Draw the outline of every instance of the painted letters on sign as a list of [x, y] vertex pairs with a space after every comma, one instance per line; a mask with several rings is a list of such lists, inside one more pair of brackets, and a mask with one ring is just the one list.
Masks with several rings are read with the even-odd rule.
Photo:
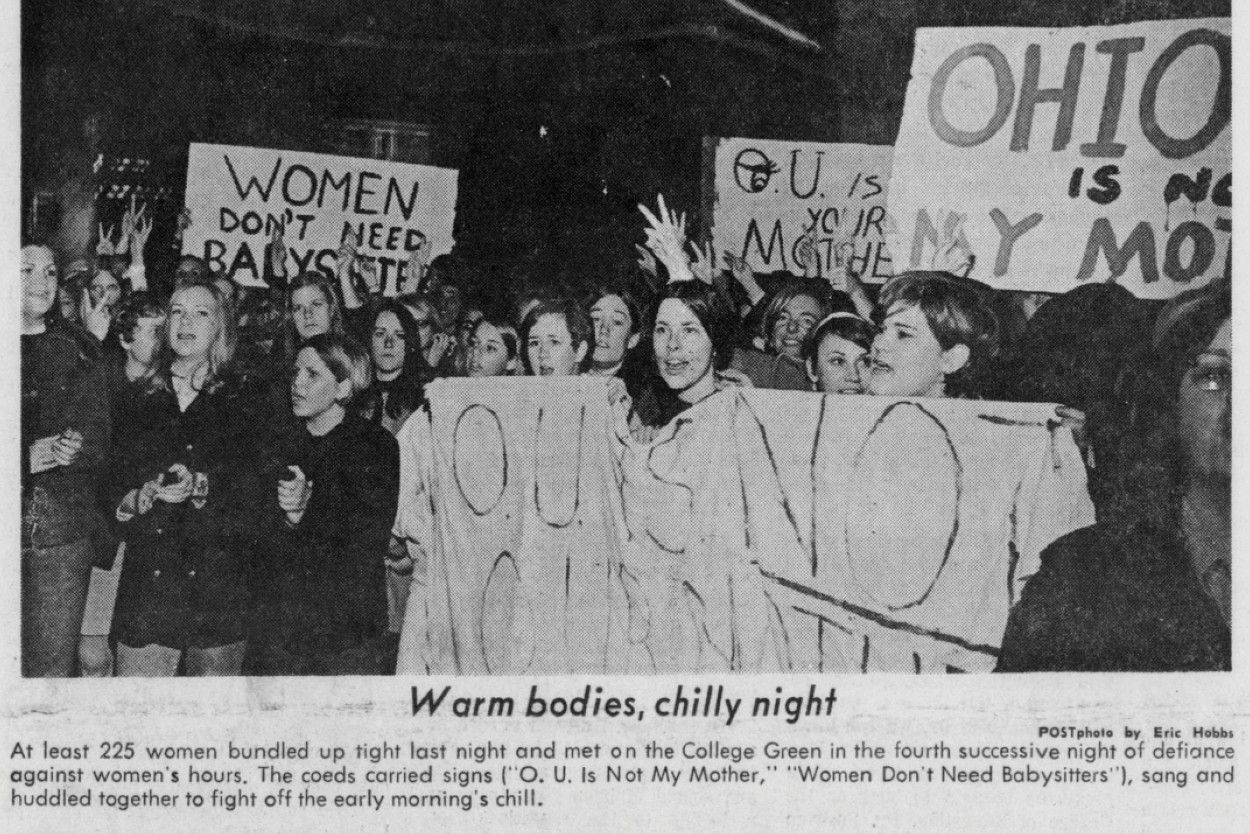
[[682, 413], [646, 444], [632, 441], [601, 377], [561, 379], [440, 380], [430, 385], [431, 418], [413, 451], [429, 460], [426, 521], [409, 527], [427, 536], [428, 582], [410, 596], [399, 667], [409, 673], [508, 674], [739, 672], [983, 672], [993, 668], [1010, 608], [1040, 563], [1041, 550], [1060, 536], [1094, 522], [1082, 461], [1068, 429], [1055, 419], [1054, 406], [952, 400], [912, 400], [760, 390], [725, 390]]
[[801, 142], [734, 138], [706, 140], [714, 167], [713, 194], [704, 201], [711, 204], [713, 245], [718, 254], [726, 250], [745, 259], [756, 272], [788, 271], [803, 275], [802, 256], [796, 259], [796, 248], [804, 234], [815, 227], [819, 274], [828, 275], [849, 257], [853, 269], [866, 281], [879, 283], [894, 274], [885, 237], [890, 225], [886, 219], [886, 200], [892, 153], [890, 146]]
[[183, 253], [199, 256], [242, 286], [264, 286], [264, 251], [276, 225], [284, 229], [287, 275], [315, 269], [332, 272], [345, 228], [350, 227], [359, 242], [358, 252], [376, 261], [381, 288], [396, 288], [410, 253], [423, 237], [431, 243], [431, 257], [450, 252], [457, 193], [457, 171], [427, 166], [321, 154], [221, 145], [192, 144], [189, 155], [186, 202], [194, 221], [184, 236]]
[[1231, 42], [1227, 18], [1146, 22], [1107, 27], [1044, 29], [971, 28], [919, 30], [904, 114], [896, 149], [888, 203], [899, 228], [894, 253], [896, 269], [921, 266], [952, 224], [959, 227], [976, 257], [972, 276], [1003, 289], [1062, 292], [1091, 281], [1117, 281], [1144, 298], [1165, 298], [1227, 273], [1231, 251]]

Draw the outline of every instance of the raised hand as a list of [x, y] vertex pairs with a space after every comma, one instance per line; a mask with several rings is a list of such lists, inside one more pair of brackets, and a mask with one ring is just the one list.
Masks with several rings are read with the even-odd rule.
[[817, 225], [814, 221], [811, 228], [806, 230], [796, 243], [794, 253], [796, 264], [802, 268], [804, 277], [817, 277], [820, 272], [820, 261], [817, 249]]
[[97, 340], [102, 342], [107, 335], [111, 322], [112, 313], [108, 306], [106, 297], [102, 295], [98, 302], [92, 300], [90, 293], [85, 287], [82, 291], [79, 307], [79, 316], [83, 325]]
[[191, 210], [185, 206], [180, 212], [177, 219], [174, 235], [177, 240], [181, 241], [187, 229], [193, 224]]
[[99, 237], [95, 253], [99, 256], [111, 256], [117, 253], [116, 246], [112, 240], [115, 227], [107, 227], [102, 223], [98, 224], [99, 233]]
[[657, 199], [659, 215], [654, 214], [642, 203], [638, 207], [650, 225], [645, 231], [648, 247], [654, 254], [657, 260], [664, 265], [669, 274], [669, 282], [692, 280], [694, 276], [684, 250], [687, 241], [685, 213], [679, 214], [668, 209], [661, 193]]
[[430, 253], [432, 248], [424, 234], [419, 234], [417, 246], [411, 252], [405, 267], [405, 273], [400, 281], [399, 294], [419, 292], [427, 274]]
[[141, 264], [144, 260], [144, 252], [153, 227], [154, 221], [146, 216], [146, 206], [141, 209], [140, 215], [135, 224], [131, 237], [131, 264]]
[[271, 273], [276, 277], [281, 278], [286, 276], [286, 261], [287, 251], [284, 241], [284, 223], [275, 223], [272, 230], [268, 251], [269, 262]]
[[734, 255], [731, 251], [725, 250], [722, 255], [729, 272], [746, 293], [751, 303], [756, 304], [765, 294], [755, 278], [754, 272], [745, 258]]
[[277, 489], [278, 501], [280, 507], [286, 515], [291, 525], [295, 525], [299, 523], [306, 509], [312, 494], [313, 482], [309, 480], [298, 466], [291, 465], [286, 468], [292, 473], [292, 479], [279, 481]]
[[336, 270], [340, 277], [346, 275], [354, 264], [357, 256], [357, 249], [358, 245], [354, 231], [349, 226], [345, 225], [340, 246], [337, 252], [336, 261]]
[[426, 357], [428, 365], [433, 368], [438, 366], [444, 357], [455, 345], [455, 341], [449, 336], [443, 333], [435, 333], [433, 337], [430, 345], [426, 352]]
[[379, 267], [375, 258], [358, 255], [355, 264], [356, 272], [361, 278], [367, 291], [371, 294], [377, 294], [381, 292]]
[[713, 251], [710, 242], [705, 243], [702, 248], [692, 242], [687, 245], [692, 255], [690, 263], [690, 270], [694, 276], [705, 283], [712, 284], [718, 271], [715, 253]]
[[956, 212], [950, 212], [942, 224], [942, 234], [931, 265], [934, 270], [945, 271], [964, 277], [969, 275], [975, 263], [975, 256], [963, 231], [966, 215]]
[[124, 213], [121, 222], [120, 236], [115, 249], [115, 253], [121, 255], [127, 254], [138, 219], [138, 215], [135, 204], [136, 198], [132, 192], [128, 207]]

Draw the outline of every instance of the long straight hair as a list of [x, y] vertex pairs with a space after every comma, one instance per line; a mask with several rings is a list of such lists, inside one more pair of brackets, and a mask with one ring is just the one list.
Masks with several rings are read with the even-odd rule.
[[208, 373], [201, 390], [211, 392], [225, 379], [231, 369], [237, 344], [237, 336], [235, 322], [229, 313], [231, 305], [222, 290], [210, 282], [185, 284], [174, 291], [165, 306], [165, 313], [167, 321], [166, 337], [162, 342], [157, 358], [148, 374], [148, 391], [164, 390], [172, 392], [171, 375], [170, 369], [175, 358], [171, 343], [176, 334], [170, 323], [170, 311], [174, 302], [181, 294], [195, 290], [203, 290], [211, 296], [214, 317], [218, 326], [217, 333], [208, 352]]
[[[393, 387], [393, 396], [387, 398], [386, 412], [389, 418], [396, 419], [405, 411], [410, 412], [419, 408], [424, 401], [424, 385], [433, 377], [421, 349], [418, 329], [414, 316], [403, 304], [393, 299], [382, 299], [377, 305], [371, 317], [371, 324], [368, 334], [371, 343], [366, 347], [372, 364], [372, 333], [376, 328], [378, 318], [384, 313], [392, 313], [397, 319], [404, 334], [404, 363]], [[374, 379], [380, 382], [374, 366]], [[376, 404], [370, 403], [367, 407], [372, 408]]]
[[326, 275], [318, 271], [306, 271], [298, 275], [288, 285], [284, 307], [283, 325], [285, 354], [288, 360], [293, 360], [301, 341], [295, 324], [292, 306], [294, 293], [300, 289], [311, 287], [321, 292], [330, 310], [330, 327], [329, 332], [339, 336], [345, 335], [345, 329], [342, 310], [334, 285]]

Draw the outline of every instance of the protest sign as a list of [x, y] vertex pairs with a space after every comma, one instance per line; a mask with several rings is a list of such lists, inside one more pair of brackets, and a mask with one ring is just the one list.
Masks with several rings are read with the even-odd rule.
[[705, 139], [705, 166], [712, 165], [710, 177], [705, 176], [704, 203], [710, 210], [714, 251], [729, 251], [746, 260], [756, 272], [787, 271], [803, 274], [802, 258], [796, 259], [796, 247], [803, 235], [815, 225], [820, 275], [827, 275], [847, 258], [866, 282], [881, 282], [894, 273], [885, 239], [887, 188], [890, 175], [892, 150], [889, 146], [782, 141], [736, 138]]
[[890, 211], [898, 226], [894, 255], [895, 269], [925, 267], [944, 244], [966, 242], [976, 257], [972, 276], [999, 288], [1060, 293], [1092, 281], [1117, 281], [1143, 298], [1165, 298], [1226, 274], [1231, 254], [1231, 43], [1227, 18], [1132, 23], [1118, 26], [1052, 29], [972, 28], [919, 30], [889, 192]]
[[276, 225], [283, 226], [288, 276], [312, 269], [334, 272], [336, 253], [347, 227], [356, 235], [360, 255], [376, 260], [379, 285], [392, 296], [408, 259], [422, 237], [431, 243], [431, 257], [450, 252], [457, 194], [457, 171], [428, 166], [312, 153], [221, 145], [191, 144], [188, 162], [186, 204], [194, 221], [185, 234], [182, 252], [203, 257], [212, 269], [222, 270], [230, 279], [243, 286], [265, 286], [264, 251]]
[[679, 416], [650, 443], [632, 442], [606, 407], [605, 381], [586, 378], [561, 382], [511, 380], [490, 384], [442, 381], [432, 385], [433, 532], [426, 603], [409, 607], [401, 669], [449, 673], [622, 672], [643, 674], [704, 671], [907, 672], [987, 671], [993, 668], [1008, 613], [1050, 541], [1094, 521], [1082, 462], [1068, 431], [1055, 419], [1054, 406], [946, 400], [901, 400], [759, 390], [723, 391]]
[[414, 586], [404, 630], [403, 671], [463, 674], [559, 674], [608, 671], [610, 576], [620, 563], [614, 481], [610, 475], [607, 438], [608, 403], [602, 379], [587, 377], [538, 382], [527, 380], [437, 380], [429, 386], [431, 432], [415, 434], [414, 441], [428, 444], [426, 475], [433, 482], [425, 506], [432, 514], [432, 542], [424, 542], [430, 557], [427, 585]]

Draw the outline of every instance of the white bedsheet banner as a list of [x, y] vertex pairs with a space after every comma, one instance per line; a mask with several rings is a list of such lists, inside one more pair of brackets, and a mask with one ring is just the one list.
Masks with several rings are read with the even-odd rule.
[[837, 396], [758, 390], [724, 391], [691, 408], [644, 445], [631, 441], [601, 379], [445, 381], [430, 386], [431, 430], [408, 432], [407, 442], [429, 446], [407, 458], [427, 458], [429, 583], [413, 591], [401, 648], [400, 671], [462, 674], [595, 672], [636, 673], [707, 671], [947, 672], [992, 670], [1008, 612], [1050, 541], [1094, 521], [1082, 462], [1070, 435], [1047, 405]]

